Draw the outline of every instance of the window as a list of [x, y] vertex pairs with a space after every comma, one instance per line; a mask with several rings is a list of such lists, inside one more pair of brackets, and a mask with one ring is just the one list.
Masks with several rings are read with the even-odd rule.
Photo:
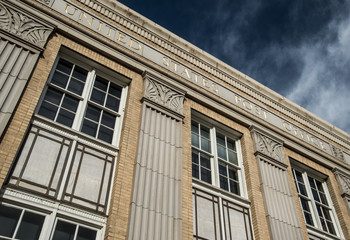
[[249, 202], [246, 198], [246, 194], [240, 149], [239, 134], [233, 130], [226, 127], [212, 120], [206, 118], [196, 113], [192, 116], [191, 127], [192, 165], [193, 189], [192, 193], [193, 201], [193, 239], [243, 239], [253, 239], [251, 224]]
[[72, 217], [68, 220], [62, 218], [62, 215], [58, 218], [55, 211], [43, 213], [39, 212], [40, 210], [35, 211], [19, 207], [6, 204], [0, 204], [0, 239], [21, 239], [32, 240], [43, 239], [58, 240], [62, 239], [81, 240], [93, 240], [100, 239], [102, 234], [98, 227], [91, 227], [87, 225], [87, 222], [83, 223], [79, 221], [74, 222]]
[[38, 112], [38, 114], [56, 122], [80, 131], [93, 137], [109, 143], [116, 144], [118, 132], [118, 123], [122, 113], [125, 99], [126, 87], [122, 87], [111, 80], [107, 80], [107, 75], [89, 66], [85, 66], [85, 68], [60, 57], [51, 75], [46, 92]]
[[192, 159], [192, 175], [193, 177], [210, 184], [216, 185], [222, 189], [237, 195], [242, 195], [242, 185], [241, 183], [242, 179], [239, 155], [237, 151], [240, 142], [231, 137], [216, 127], [209, 127], [203, 124], [198, 121], [194, 120], [191, 124]]
[[69, 222], [59, 219], [58, 219], [56, 223], [55, 230], [54, 229], [52, 240], [59, 240], [63, 239], [76, 240], [92, 240], [96, 239], [97, 231], [93, 229], [85, 227], [75, 223]]
[[304, 170], [297, 168], [292, 169], [295, 185], [297, 190], [305, 221], [308, 226], [312, 236], [317, 239], [317, 232], [313, 234], [312, 229], [320, 230], [327, 233], [331, 236], [334, 235], [339, 237], [339, 232], [338, 230], [336, 216], [332, 208], [332, 204], [328, 193], [327, 188], [325, 181]]
[[105, 214], [107, 210], [116, 157], [118, 152], [117, 148], [125, 102], [128, 79], [85, 58], [79, 56], [73, 57], [63, 53], [56, 62], [48, 80], [47, 87], [38, 106], [38, 114], [34, 116], [34, 120], [16, 160], [16, 164], [8, 181], [8, 185], [14, 188], [33, 193], [61, 202]]
[[34, 212], [18, 208], [14, 208], [9, 206], [4, 205], [0, 205], [0, 239], [20, 239], [35, 240], [39, 238], [45, 218], [45, 216], [40, 214], [34, 213]]

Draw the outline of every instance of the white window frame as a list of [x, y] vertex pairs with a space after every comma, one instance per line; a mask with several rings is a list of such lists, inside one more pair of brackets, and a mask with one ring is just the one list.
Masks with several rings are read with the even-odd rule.
[[[223, 191], [236, 196], [247, 199], [248, 198], [246, 186], [244, 170], [242, 153], [240, 140], [241, 134], [232, 129], [225, 126], [201, 115], [197, 113], [193, 112], [191, 122], [193, 121], [208, 128], [210, 132], [211, 152], [209, 154], [205, 151], [206, 155], [210, 156], [211, 175], [212, 185]], [[237, 165], [231, 164], [227, 161], [225, 164], [234, 166], [237, 171], [239, 186], [240, 195], [235, 194], [221, 188], [220, 189], [219, 171], [218, 166], [219, 160], [217, 152], [217, 148], [216, 135], [217, 132], [235, 141], [235, 145], [237, 156]], [[193, 149], [194, 150], [200, 152], [204, 152], [204, 151], [196, 147], [191, 145], [191, 153]], [[196, 182], [198, 181], [204, 184], [211, 185], [194, 177], [191, 178]]]
[[[103, 66], [94, 62], [91, 60], [76, 53], [73, 53], [69, 50], [63, 48], [56, 59], [49, 76], [47, 83], [35, 112], [39, 118], [46, 118], [38, 114], [39, 111], [49, 86], [59, 90], [61, 92], [70, 92], [67, 90], [63, 91], [58, 87], [52, 84], [51, 81], [57, 67], [58, 63], [61, 58], [88, 71], [88, 72], [84, 88], [81, 96], [76, 94], [75, 98], [79, 100], [79, 103], [75, 115], [72, 127], [69, 127], [52, 120], [49, 120], [55, 125], [60, 127], [73, 129], [85, 137], [94, 139], [94, 140], [107, 145], [119, 146], [120, 138], [124, 115], [124, 112], [127, 98], [128, 86], [130, 79]], [[93, 106], [99, 106], [96, 108], [102, 109], [117, 117], [114, 127], [112, 142], [110, 143], [89, 135], [81, 131], [82, 126], [86, 109], [91, 102], [90, 98], [93, 88], [96, 76], [100, 76], [109, 82], [117, 85], [122, 88], [118, 112], [110, 110], [96, 103], [90, 104]], [[69, 95], [75, 95], [73, 93]]]
[[[299, 193], [299, 186], [298, 188], [294, 185], [297, 189], [298, 196], [300, 205], [303, 215], [304, 221], [307, 227], [308, 232], [311, 236], [326, 240], [345, 239], [341, 230], [340, 224], [336, 214], [332, 200], [330, 196], [326, 182], [327, 176], [308, 167], [297, 162], [293, 162], [292, 167], [293, 181], [295, 181], [294, 171], [299, 171], [302, 175], [303, 181], [306, 189], [307, 197]], [[315, 201], [313, 197], [310, 183], [308, 177], [310, 177], [320, 182], [321, 182], [326, 198], [328, 204], [327, 209], [328, 207], [330, 215], [335, 231], [335, 235], [323, 230], [319, 216], [317, 212], [317, 209]], [[314, 225], [310, 225], [306, 222], [303, 208], [301, 204], [300, 198], [303, 198], [307, 200], [310, 211]]]
[[[52, 239], [56, 224], [58, 220], [63, 221], [94, 230], [96, 231], [96, 240], [100, 240], [104, 239], [106, 217], [103, 222], [97, 222], [93, 215], [94, 214], [88, 214], [92, 216], [87, 218], [85, 212], [74, 211], [70, 213], [62, 209], [66, 208], [62, 205], [55, 205], [51, 207], [45, 206], [50, 203], [38, 198], [37, 202], [28, 201], [27, 199], [21, 199], [21, 202], [19, 203], [11, 201], [7, 202], [1, 202], [1, 204], [5, 206], [22, 210], [22, 216], [24, 211], [28, 212], [32, 212], [39, 215], [45, 216], [45, 220], [44, 220], [39, 238], [39, 240], [43, 240]], [[2, 238], [12, 240], [18, 240], [15, 238], [11, 238], [0, 236]], [[7, 194], [6, 194], [8, 190], [5, 190], [5, 198], [8, 198]], [[16, 230], [18, 230], [19, 225], [17, 225]], [[32, 199], [37, 197], [31, 196]], [[17, 233], [15, 231], [14, 235]]]

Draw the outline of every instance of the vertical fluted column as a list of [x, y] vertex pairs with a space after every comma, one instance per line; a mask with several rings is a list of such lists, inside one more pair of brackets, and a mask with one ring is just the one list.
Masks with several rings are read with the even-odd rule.
[[271, 239], [277, 240], [281, 239], [288, 240], [300, 240], [304, 239], [298, 218], [295, 203], [292, 192], [289, 179], [286, 170], [287, 166], [285, 162], [283, 151], [283, 145], [280, 141], [253, 127], [251, 128], [251, 132], [255, 145], [255, 153], [258, 162], [261, 179], [261, 185], [267, 213], [267, 219], [269, 224]]
[[135, 174], [129, 228], [129, 239], [148, 239], [152, 240], [161, 239], [181, 239], [182, 233], [182, 219], [181, 215], [182, 209], [182, 120], [182, 110], [184, 98], [184, 93], [175, 88], [168, 85], [164, 85], [161, 80], [145, 72], [144, 77], [144, 82], [145, 88], [143, 102], [143, 112], [139, 137], [137, 161], [135, 167]]
[[37, 19], [32, 16], [28, 16], [21, 12], [18, 7], [2, 1], [0, 1], [0, 138], [3, 133], [12, 115], [22, 93], [38, 59], [40, 52], [44, 50], [44, 47], [54, 27]]

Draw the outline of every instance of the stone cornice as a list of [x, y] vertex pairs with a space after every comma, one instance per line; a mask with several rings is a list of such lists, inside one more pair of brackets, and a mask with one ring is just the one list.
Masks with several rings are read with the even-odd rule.
[[[178, 58], [199, 68], [245, 93], [251, 97], [263, 103], [278, 112], [282, 113], [295, 121], [308, 128], [350, 150], [350, 135], [332, 125], [287, 99], [233, 68], [200, 49], [189, 43], [172, 33], [116, 1], [106, 0], [74, 0], [79, 2], [107, 18], [111, 21], [124, 27], [134, 34], [150, 41], [167, 52], [171, 53]], [[50, 5], [52, 1], [37, 0], [45, 4]]]

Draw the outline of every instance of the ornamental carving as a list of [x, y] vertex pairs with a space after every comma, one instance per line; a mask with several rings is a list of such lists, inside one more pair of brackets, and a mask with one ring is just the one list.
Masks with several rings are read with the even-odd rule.
[[344, 162], [345, 162], [344, 154], [343, 153], [342, 149], [338, 148], [333, 145], [331, 145], [334, 156], [338, 159]]
[[253, 137], [254, 136], [256, 151], [261, 153], [278, 161], [284, 163], [283, 148], [282, 144], [274, 140], [273, 139], [262, 134], [260, 132], [254, 131]]
[[150, 79], [150, 78], [146, 77], [145, 82], [145, 86], [144, 97], [158, 104], [178, 113], [181, 114], [183, 113], [183, 107], [184, 95], [175, 91], [172, 89], [164, 85]]
[[5, 5], [0, 3], [0, 29], [17, 36], [37, 46], [43, 48], [48, 38], [52, 31], [52, 29], [44, 25], [21, 13], [10, 8]]
[[339, 185], [341, 192], [341, 194], [345, 194], [350, 196], [350, 177], [347, 176], [339, 172], [335, 172]]

